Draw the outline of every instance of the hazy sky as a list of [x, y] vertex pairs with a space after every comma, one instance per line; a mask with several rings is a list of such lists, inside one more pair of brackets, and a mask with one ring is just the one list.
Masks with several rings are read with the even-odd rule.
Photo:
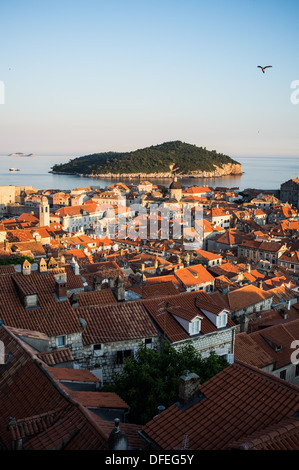
[[[5, 103], [0, 105], [0, 154], [16, 152], [43, 154], [66, 154], [75, 156], [104, 151], [128, 151], [172, 140], [179, 140], [225, 153], [233, 157], [251, 155], [271, 155], [294, 156], [299, 154], [299, 105], [291, 103], [291, 83], [299, 78], [299, 0], [69, 0], [0, 0], [0, 80], [5, 86]], [[264, 75], [256, 65], [273, 65]]]

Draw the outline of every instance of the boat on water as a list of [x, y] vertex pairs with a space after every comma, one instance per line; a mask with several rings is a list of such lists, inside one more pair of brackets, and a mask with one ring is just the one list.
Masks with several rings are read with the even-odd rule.
[[20, 169], [12, 168], [10, 168], [9, 171], [15, 172], [16, 171], [20, 171]]

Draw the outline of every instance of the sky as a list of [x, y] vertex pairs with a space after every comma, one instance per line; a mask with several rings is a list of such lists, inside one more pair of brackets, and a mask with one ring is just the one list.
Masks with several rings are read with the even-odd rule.
[[[0, 0], [0, 86], [0, 154], [19, 152], [47, 155], [66, 155], [77, 156], [106, 151], [129, 151], [174, 140], [179, 140], [229, 155], [234, 158], [241, 156], [299, 156], [299, 63], [298, 59], [299, 35], [298, 21], [299, 0], [58, 0]], [[272, 65], [264, 75], [257, 65]]]

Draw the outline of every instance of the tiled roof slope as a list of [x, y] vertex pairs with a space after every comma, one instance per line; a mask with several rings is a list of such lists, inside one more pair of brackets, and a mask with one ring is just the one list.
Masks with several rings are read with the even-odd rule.
[[[243, 334], [239, 335], [236, 335], [235, 350], [235, 357], [243, 360], [248, 363], [258, 367], [262, 367], [272, 363], [274, 364], [274, 370], [278, 369], [291, 363], [291, 356], [295, 349], [291, 347], [292, 342], [298, 338], [299, 338], [299, 319], [282, 324], [267, 327], [244, 336]], [[256, 352], [260, 353], [257, 356]]]
[[236, 289], [220, 296], [218, 292], [214, 292], [210, 294], [213, 299], [223, 305], [224, 308], [228, 308], [234, 312], [255, 304], [264, 300], [271, 298], [274, 294], [265, 291], [253, 285], [249, 285]]
[[[107, 426], [113, 426], [113, 422], [107, 425], [104, 420], [100, 419], [64, 391], [47, 371], [42, 362], [37, 359], [24, 344], [13, 335], [3, 324], [0, 328], [0, 340], [5, 344], [5, 364], [1, 365], [0, 384], [0, 442], [8, 450], [12, 449], [12, 440], [23, 438], [23, 450], [48, 450], [52, 449], [75, 450], [107, 450]], [[130, 431], [135, 433], [136, 427]]]
[[100, 383], [100, 379], [99, 379], [87, 369], [76, 369], [60, 367], [54, 368], [56, 367], [45, 367], [46, 370], [52, 375], [54, 379], [58, 381], [79, 382]]
[[[158, 449], [167, 450], [181, 449], [186, 436], [188, 436], [188, 450], [226, 450], [231, 448], [239, 441], [245, 442], [256, 432], [266, 432], [269, 427], [281, 424], [285, 419], [289, 419], [291, 423], [298, 425], [299, 418], [293, 416], [299, 411], [299, 387], [298, 387], [249, 365], [237, 361], [203, 384], [201, 388], [204, 398], [184, 411], [176, 403], [161, 413], [142, 428], [145, 436], [155, 443]], [[295, 448], [299, 449], [299, 442]]]
[[106, 305], [117, 303], [117, 301], [111, 289], [107, 288], [104, 289], [96, 291], [89, 291], [77, 293], [79, 307], [89, 306]]
[[293, 418], [284, 420], [277, 424], [269, 427], [262, 431], [254, 433], [252, 436], [248, 436], [245, 442], [242, 440], [231, 443], [231, 449], [250, 450], [298, 450], [299, 436], [299, 420], [291, 419]]
[[[188, 339], [191, 337], [189, 335], [174, 317], [173, 314], [177, 314], [181, 311], [190, 312], [188, 313], [194, 316], [198, 315], [202, 317], [201, 324], [201, 333], [205, 334], [215, 332], [217, 331], [217, 327], [204, 315], [201, 309], [205, 309], [210, 311], [219, 313], [219, 310], [226, 308], [221, 306], [220, 306], [204, 291], [197, 291], [193, 292], [187, 292], [178, 294], [175, 296], [165, 296], [157, 298], [146, 299], [142, 301], [143, 304], [150, 315], [171, 342], [175, 342]], [[233, 322], [228, 316], [228, 326], [234, 326]]]
[[158, 333], [142, 304], [131, 302], [106, 305], [102, 306], [80, 307], [75, 310], [79, 318], [83, 318], [87, 323], [82, 335], [83, 344], [94, 344], [118, 341], [126, 341], [132, 339], [140, 339], [150, 337], [157, 337]]
[[[37, 356], [48, 365], [50, 366], [54, 366], [62, 363], [75, 361], [74, 360], [74, 358], [69, 348], [63, 348], [55, 350], [38, 353]], [[72, 370], [74, 369], [69, 369]]]
[[[82, 330], [81, 326], [77, 317], [68, 300], [64, 300], [58, 301], [55, 295], [55, 276], [51, 273], [43, 273], [33, 272], [29, 275], [24, 275], [20, 272], [13, 275], [0, 276], [0, 318], [5, 325], [17, 328], [39, 331], [49, 336], [54, 336], [79, 332]], [[38, 306], [35, 308], [26, 309], [19, 297], [16, 286], [26, 294], [31, 294], [37, 292], [38, 298]]]

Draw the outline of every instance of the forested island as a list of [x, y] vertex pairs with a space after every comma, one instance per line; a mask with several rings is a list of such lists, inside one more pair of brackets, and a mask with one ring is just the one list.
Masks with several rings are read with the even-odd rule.
[[199, 147], [179, 141], [173, 141], [129, 152], [110, 152], [98, 153], [79, 157], [71, 160], [67, 163], [61, 164], [57, 164], [52, 167], [52, 173], [73, 174], [84, 176], [105, 177], [171, 177], [176, 169], [180, 176], [191, 176], [210, 177], [242, 174], [242, 169], [241, 165], [230, 157], [214, 150], [209, 151], [204, 147]]

